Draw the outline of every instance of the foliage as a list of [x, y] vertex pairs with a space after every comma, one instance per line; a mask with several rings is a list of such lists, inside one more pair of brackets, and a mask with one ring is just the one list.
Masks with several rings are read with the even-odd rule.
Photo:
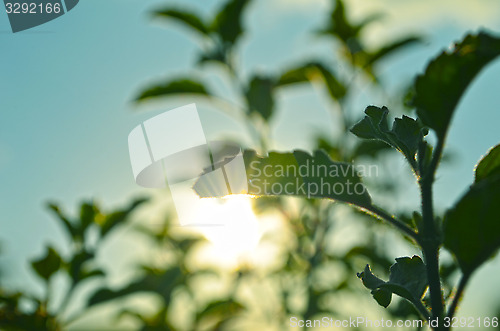
[[[475, 181], [461, 199], [440, 218], [433, 207], [432, 188], [453, 114], [466, 89], [482, 69], [500, 54], [500, 39], [485, 32], [467, 36], [452, 49], [439, 55], [414, 82], [411, 95], [416, 118], [403, 115], [390, 125], [388, 107], [367, 106], [363, 120], [352, 122], [348, 107], [350, 99], [356, 96], [353, 79], [340, 74], [323, 60], [310, 59], [272, 73], [253, 73], [243, 76], [236, 60], [241, 42], [246, 32], [244, 17], [251, 4], [251, 0], [228, 0], [209, 20], [192, 10], [169, 7], [152, 12], [155, 19], [176, 21], [190, 30], [204, 43], [196, 65], [216, 63], [229, 78], [238, 100], [227, 100], [204, 82], [189, 76], [170, 78], [142, 89], [135, 98], [138, 103], [176, 95], [198, 96], [205, 102], [223, 101], [231, 106], [230, 115], [243, 121], [254, 139], [253, 146], [244, 153], [250, 194], [263, 197], [254, 201], [257, 212], [280, 212], [293, 235], [292, 242], [285, 245], [283, 262], [275, 269], [265, 272], [254, 267], [242, 265], [228, 275], [212, 268], [197, 268], [188, 262], [190, 257], [203, 242], [203, 238], [176, 231], [170, 214], [160, 228], [137, 227], [137, 231], [146, 236], [166, 258], [159, 264], [141, 264], [135, 278], [117, 288], [103, 281], [99, 288], [93, 288], [82, 309], [75, 315], [67, 316], [67, 305], [75, 299], [75, 292], [90, 279], [105, 278], [106, 274], [95, 258], [109, 234], [124, 225], [135, 210], [145, 203], [144, 199], [132, 201], [126, 208], [104, 214], [94, 202], [82, 203], [78, 218], [70, 218], [55, 204], [49, 204], [68, 240], [68, 255], [49, 245], [43, 255], [31, 262], [32, 269], [44, 285], [45, 296], [40, 298], [21, 292], [10, 292], [0, 288], [0, 328], [8, 330], [59, 330], [67, 327], [90, 310], [103, 304], [117, 304], [129, 297], [145, 294], [155, 297], [159, 303], [152, 314], [125, 308], [118, 315], [135, 318], [143, 330], [214, 330], [235, 329], [234, 324], [251, 312], [251, 300], [242, 298], [242, 289], [250, 287], [252, 293], [276, 294], [278, 306], [266, 322], [282, 327], [291, 315], [307, 319], [319, 314], [344, 318], [342, 309], [325, 303], [332, 295], [344, 294], [353, 295], [361, 286], [356, 273], [378, 304], [386, 308], [391, 318], [438, 318], [454, 316], [460, 298], [472, 273], [497, 252], [500, 245], [499, 228], [494, 207], [500, 198], [500, 146], [495, 147], [477, 164]], [[308, 82], [320, 84], [333, 103], [332, 111], [339, 111], [344, 132], [338, 139], [334, 133], [317, 136], [315, 152], [268, 152], [272, 143], [269, 133], [278, 108], [277, 92], [294, 85], [306, 86]], [[325, 25], [316, 32], [339, 46], [335, 59], [345, 65], [351, 76], [360, 75], [371, 80], [373, 89], [383, 89], [377, 71], [378, 65], [395, 52], [421, 40], [410, 35], [369, 50], [364, 41], [364, 32], [379, 16], [368, 17], [356, 23], [349, 19], [343, 1], [336, 0]], [[361, 158], [383, 162], [385, 153], [391, 149], [399, 151], [408, 162], [421, 190], [422, 210], [394, 216], [375, 203], [352, 162]], [[376, 222], [366, 223], [362, 242], [353, 244], [344, 251], [334, 252], [328, 249], [334, 228], [342, 224], [342, 220], [336, 216], [341, 207], [336, 201], [346, 203], [357, 208], [347, 216], [349, 222], [374, 218], [389, 223], [403, 234], [409, 245], [420, 248], [423, 256], [388, 258], [386, 242], [376, 235], [382, 225]], [[266, 167], [295, 168], [312, 163], [337, 171], [334, 175], [329, 172], [268, 177], [263, 175]], [[219, 296], [201, 297], [196, 290], [198, 280], [229, 285]], [[64, 276], [70, 284], [60, 305], [54, 305], [51, 285], [57, 275]], [[311, 191], [323, 183], [344, 188], [350, 185], [358, 187], [352, 193]], [[187, 306], [188, 321], [181, 324], [171, 308], [180, 302]], [[439, 263], [439, 253], [442, 246], [455, 256], [453, 263]], [[318, 275], [333, 267], [339, 277], [329, 277], [326, 285], [318, 281]], [[266, 191], [265, 179], [288, 189], [279, 193]], [[456, 291], [452, 291], [451, 278], [460, 269], [463, 276]], [[392, 193], [396, 193], [393, 183], [378, 183]], [[195, 190], [203, 197], [211, 194], [195, 184]], [[430, 131], [438, 138], [434, 145], [427, 141]], [[29, 311], [22, 307], [27, 300], [35, 308]], [[362, 139], [351, 144], [351, 133]], [[293, 209], [287, 196], [296, 197]], [[405, 299], [398, 302], [392, 300], [393, 294]], [[265, 305], [267, 299], [256, 297], [259, 304]], [[303, 297], [302, 304], [294, 303], [296, 296]], [[446, 330], [442, 324], [435, 329]]]

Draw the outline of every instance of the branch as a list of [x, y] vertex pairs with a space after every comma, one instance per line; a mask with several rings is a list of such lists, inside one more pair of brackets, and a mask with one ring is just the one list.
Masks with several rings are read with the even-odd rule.
[[371, 205], [367, 207], [360, 207], [374, 216], [382, 220], [384, 220], [391, 224], [404, 233], [416, 241], [419, 242], [420, 239], [418, 233], [413, 230], [413, 229], [403, 222], [379, 207], [374, 205]]

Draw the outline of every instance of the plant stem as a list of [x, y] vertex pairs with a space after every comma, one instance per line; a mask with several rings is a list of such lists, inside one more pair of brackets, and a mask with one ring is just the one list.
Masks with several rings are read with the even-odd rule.
[[451, 304], [448, 310], [447, 316], [451, 318], [455, 315], [456, 309], [460, 300], [461, 300], [462, 295], [470, 277], [470, 274], [463, 274], [461, 278], [458, 286], [457, 291]]
[[422, 211], [423, 224], [419, 230], [421, 238], [421, 244], [424, 257], [429, 285], [429, 289], [431, 298], [432, 314], [433, 319], [439, 318], [439, 324], [436, 330], [442, 330], [442, 327], [444, 307], [439, 270], [439, 248], [441, 244], [440, 230], [435, 224], [433, 204], [433, 186], [436, 170], [440, 160], [444, 144], [444, 137], [439, 137], [436, 149], [434, 153], [429, 167], [419, 180], [419, 183], [421, 191]]
[[381, 208], [375, 205], [371, 205], [367, 207], [361, 207], [365, 210], [377, 217], [388, 222], [393, 225], [411, 238], [419, 242], [419, 237], [417, 233], [411, 228], [407, 225], [390, 214]]

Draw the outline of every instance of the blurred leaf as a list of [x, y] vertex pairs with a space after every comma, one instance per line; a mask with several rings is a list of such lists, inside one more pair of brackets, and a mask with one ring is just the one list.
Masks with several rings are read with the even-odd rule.
[[159, 294], [163, 298], [166, 305], [168, 305], [171, 299], [171, 295], [174, 288], [180, 284], [183, 280], [183, 274], [180, 268], [174, 267], [162, 272], [156, 273], [150, 272], [138, 280], [132, 282], [125, 287], [117, 290], [115, 290], [104, 288], [97, 291], [89, 298], [88, 305], [89, 306], [106, 302], [141, 292], [147, 292]]
[[209, 33], [209, 29], [206, 25], [198, 15], [192, 12], [185, 10], [168, 8], [162, 10], [154, 11], [153, 14], [154, 17], [163, 18], [168, 18], [176, 20], [182, 23], [186, 26], [201, 34], [203, 36], [207, 36]]
[[389, 130], [387, 118], [389, 111], [385, 106], [381, 108], [374, 106], [368, 106], [365, 111], [366, 117], [351, 128], [351, 132], [357, 136], [364, 139], [374, 139], [382, 141], [388, 144], [399, 151], [414, 165], [416, 160], [415, 157], [419, 145], [423, 138], [427, 134], [427, 130], [420, 125], [417, 121], [405, 115], [401, 118], [395, 118], [392, 130]]
[[500, 247], [500, 227], [498, 207], [500, 200], [500, 176], [497, 172], [496, 176], [490, 176], [475, 183], [471, 186], [469, 190], [446, 215], [444, 225], [444, 246], [454, 254], [464, 274], [470, 274], [478, 267], [494, 254]]
[[381, 305], [386, 307], [390, 304], [392, 293], [400, 296], [414, 303], [420, 301], [428, 285], [427, 280], [426, 268], [421, 258], [415, 255], [411, 258], [407, 257], [396, 258], [396, 263], [391, 266], [390, 271], [389, 281], [386, 282], [376, 277], [371, 271], [369, 265], [366, 265], [365, 270], [357, 275], [366, 287], [371, 290], [376, 301]]
[[83, 234], [83, 232], [87, 229], [90, 224], [94, 223], [94, 220], [99, 211], [96, 206], [92, 203], [83, 203], [81, 204], [80, 213], [80, 227], [82, 227], [78, 230]]
[[72, 280], [76, 285], [80, 280], [84, 279], [84, 270], [83, 266], [86, 262], [94, 257], [94, 254], [90, 253], [86, 251], [81, 251], [73, 256], [67, 265], [67, 269], [70, 276]]
[[273, 90], [274, 88], [274, 80], [268, 77], [258, 76], [254, 76], [251, 80], [246, 90], [245, 94], [249, 111], [257, 113], [264, 119], [267, 121], [273, 114], [274, 102]]
[[375, 51], [368, 54], [368, 58], [367, 65], [372, 65], [388, 56], [392, 55], [395, 52], [401, 49], [411, 45], [422, 41], [420, 37], [410, 36], [390, 43], [386, 45]]
[[233, 317], [243, 310], [245, 309], [243, 305], [237, 301], [231, 300], [227, 300], [225, 301], [221, 300], [219, 301], [215, 301], [208, 304], [202, 311], [197, 314], [197, 321], [204, 318], [225, 319], [230, 318], [228, 317]]
[[48, 204], [49, 209], [51, 210], [56, 214], [57, 218], [62, 224], [67, 233], [70, 237], [70, 239], [78, 236], [78, 231], [72, 223], [64, 214], [61, 210], [56, 204], [52, 203]]
[[[296, 151], [289, 153], [270, 152], [268, 157], [260, 157], [252, 150], [246, 150], [243, 156], [247, 172], [248, 186], [248, 194], [259, 196], [273, 196], [280, 195], [313, 198], [328, 198], [354, 204], [361, 207], [371, 206], [371, 198], [352, 164], [332, 161], [324, 151], [318, 150], [311, 155], [303, 151]], [[199, 181], [192, 187], [202, 197], [212, 197], [212, 192], [204, 187], [200, 187]]]
[[208, 96], [210, 95], [204, 85], [191, 79], [186, 79], [183, 78], [175, 80], [169, 81], [165, 83], [152, 86], [144, 90], [140, 94], [136, 99], [137, 103], [148, 99], [178, 94], [195, 94], [204, 96]]
[[45, 256], [39, 259], [33, 260], [31, 263], [32, 268], [40, 277], [46, 281], [50, 279], [52, 275], [58, 271], [61, 266], [62, 260], [58, 253], [53, 248], [49, 246], [47, 248]]
[[319, 62], [309, 62], [309, 63], [292, 68], [287, 70], [281, 75], [276, 84], [276, 87], [282, 87], [314, 80], [317, 78], [321, 78], [333, 100], [341, 100], [347, 93], [346, 87], [339, 81], [334, 73], [325, 65]]
[[211, 30], [217, 33], [221, 37], [222, 41], [226, 42], [232, 45], [236, 42], [243, 33], [242, 20], [242, 16], [245, 9], [250, 0], [229, 0], [222, 9], [218, 13], [214, 19], [212, 23]]
[[226, 65], [227, 61], [226, 55], [224, 51], [219, 48], [215, 48], [215, 49], [205, 52], [202, 53], [199, 57], [197, 63], [199, 65], [205, 64], [210, 62], [214, 62]]
[[361, 140], [358, 144], [353, 153], [353, 159], [360, 157], [369, 157], [374, 158], [378, 156], [381, 152], [389, 150], [392, 147], [386, 143], [379, 140]]
[[476, 183], [491, 176], [500, 174], [500, 144], [499, 144], [489, 150], [487, 155], [480, 160], [476, 167], [475, 172], [475, 181]]
[[424, 74], [417, 76], [415, 83], [415, 96], [413, 103], [417, 110], [418, 116], [425, 125], [435, 130], [439, 138], [443, 138], [446, 134], [454, 111], [466, 89], [482, 68], [500, 54], [500, 39], [489, 35], [485, 32], [481, 32], [477, 35], [469, 35], [451, 50], [444, 52], [428, 64]]
[[347, 18], [345, 9], [344, 2], [340, 0], [335, 0], [335, 6], [332, 12], [331, 12], [327, 27], [319, 31], [320, 34], [325, 34], [334, 36], [340, 39], [351, 51], [351, 53], [355, 53], [358, 50], [352, 46], [355, 44], [359, 45], [357, 39], [361, 30], [363, 26], [351, 24]]
[[103, 237], [107, 235], [110, 231], [118, 225], [124, 222], [130, 214], [132, 212], [140, 205], [148, 200], [144, 198], [140, 198], [133, 201], [129, 206], [122, 210], [116, 211], [110, 214], [106, 215], [103, 222], [101, 226], [101, 236]]

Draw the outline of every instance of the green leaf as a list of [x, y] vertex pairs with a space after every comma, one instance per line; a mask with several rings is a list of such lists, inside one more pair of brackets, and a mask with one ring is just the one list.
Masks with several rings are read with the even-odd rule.
[[469, 190], [456, 204], [452, 209], [447, 212], [444, 223], [444, 246], [454, 254], [464, 274], [470, 274], [478, 267], [488, 259], [493, 256], [500, 246], [500, 225], [498, 207], [500, 200], [500, 176], [496, 175], [482, 179], [471, 186]]
[[53, 274], [59, 270], [61, 266], [62, 260], [58, 253], [53, 248], [49, 246], [47, 248], [45, 256], [39, 259], [33, 260], [31, 263], [32, 268], [40, 277], [46, 281], [50, 279]]
[[[252, 150], [246, 150], [243, 155], [248, 183], [248, 194], [258, 196], [295, 196], [311, 198], [327, 198], [354, 204], [361, 207], [371, 207], [371, 198], [352, 164], [332, 161], [324, 151], [318, 150], [311, 155], [303, 151], [296, 151], [289, 153], [270, 152], [268, 157], [260, 157]], [[205, 187], [202, 181], [198, 181], [193, 188], [201, 197], [214, 197], [209, 187]]]
[[346, 87], [341, 83], [333, 72], [325, 65], [319, 62], [311, 62], [285, 71], [278, 80], [275, 87], [282, 87], [314, 80], [318, 78], [321, 78], [333, 100], [341, 100], [347, 93]]
[[274, 85], [274, 81], [272, 78], [261, 76], [254, 76], [251, 80], [245, 94], [249, 111], [252, 113], [256, 113], [258, 114], [267, 121], [272, 116], [274, 107], [274, 97], [273, 93]]
[[396, 263], [391, 266], [390, 271], [389, 281], [385, 281], [373, 275], [368, 264], [363, 271], [357, 275], [366, 287], [371, 290], [374, 297], [379, 304], [386, 307], [390, 304], [392, 293], [402, 297], [411, 302], [415, 303], [420, 301], [428, 285], [426, 273], [426, 268], [421, 258], [415, 255], [411, 258], [407, 257], [397, 258]]
[[349, 45], [355, 38], [356, 40], [362, 28], [362, 25], [357, 25], [351, 24], [347, 18], [344, 3], [340, 0], [335, 1], [336, 4], [330, 16], [327, 27], [319, 31], [320, 34], [327, 34], [332, 35], [338, 38], [344, 42], [344, 44]]
[[222, 301], [224, 300], [218, 300], [220, 301], [215, 301], [208, 304], [202, 311], [197, 314], [196, 320], [199, 320], [203, 318], [208, 318], [225, 319], [233, 317], [246, 308], [240, 303], [236, 301], [232, 300]]
[[469, 35], [461, 42], [455, 45], [452, 50], [445, 51], [429, 63], [424, 73], [416, 78], [415, 85], [415, 96], [412, 103], [416, 107], [418, 116], [425, 125], [435, 130], [440, 139], [444, 138], [448, 129], [454, 111], [466, 89], [476, 76], [486, 65], [500, 54], [500, 39], [483, 32], [476, 35]]
[[182, 23], [186, 26], [201, 34], [203, 36], [208, 36], [209, 32], [209, 28], [207, 26], [198, 15], [192, 12], [185, 10], [168, 8], [162, 10], [154, 11], [153, 14], [154, 17], [163, 18], [168, 18], [176, 20]]
[[422, 41], [420, 37], [414, 36], [409, 36], [411, 37], [406, 37], [402, 39], [394, 41], [386, 45], [375, 51], [368, 54], [368, 58], [367, 65], [372, 65], [399, 50], [406, 47], [411, 45]]
[[203, 84], [193, 80], [181, 78], [182, 79], [173, 80], [160, 84], [154, 85], [144, 90], [140, 94], [136, 99], [137, 103], [148, 99], [161, 97], [169, 95], [188, 94], [193, 94], [205, 96], [209, 96], [210, 94], [207, 90]]
[[96, 216], [99, 212], [98, 208], [92, 203], [82, 203], [80, 209], [80, 230], [79, 228], [80, 233], [82, 233], [87, 229], [90, 224], [94, 223], [94, 221]]
[[240, 38], [243, 33], [242, 20], [242, 16], [245, 9], [250, 0], [229, 0], [225, 5], [218, 13], [214, 19], [211, 26], [211, 30], [215, 32], [220, 36], [221, 40], [228, 43], [232, 45]]
[[478, 182], [491, 176], [500, 174], [500, 144], [499, 144], [489, 150], [486, 156], [482, 158], [476, 167], [475, 172], [475, 182]]
[[76, 238], [78, 235], [78, 230], [55, 203], [51, 203], [49, 205], [48, 203], [48, 208], [54, 212], [57, 217], [57, 218], [62, 224], [67, 233], [70, 237], [70, 239]]
[[147, 201], [147, 199], [141, 198], [133, 201], [129, 206], [125, 208], [106, 215], [103, 222], [101, 226], [101, 236], [104, 237], [113, 229], [118, 225], [126, 221], [127, 217], [140, 205]]
[[373, 139], [382, 141], [400, 151], [414, 167], [416, 164], [416, 155], [419, 145], [423, 138], [427, 134], [427, 130], [420, 125], [417, 121], [404, 115], [402, 118], [396, 118], [391, 129], [389, 129], [387, 117], [389, 111], [385, 106], [381, 108], [374, 106], [368, 106], [365, 111], [366, 117], [351, 128], [351, 132], [357, 136], [364, 139]]
[[183, 274], [180, 268], [174, 267], [163, 272], [157, 273], [151, 270], [145, 275], [139, 279], [130, 283], [125, 287], [116, 290], [105, 288], [103, 288], [95, 292], [89, 299], [88, 306], [98, 304], [125, 297], [129, 295], [141, 292], [146, 292], [159, 294], [163, 298], [166, 305], [170, 302], [172, 292], [176, 286], [180, 284], [183, 280]]

